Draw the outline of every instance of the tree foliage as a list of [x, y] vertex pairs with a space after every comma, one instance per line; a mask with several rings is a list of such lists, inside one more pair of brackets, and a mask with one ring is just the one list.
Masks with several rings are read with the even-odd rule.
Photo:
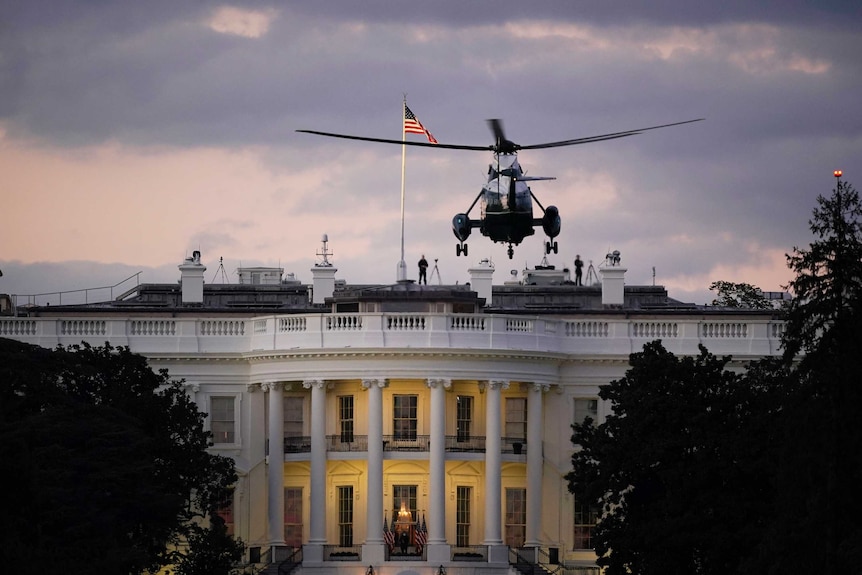
[[0, 455], [7, 469], [15, 469], [16, 496], [10, 500], [0, 521], [3, 539], [2, 564], [12, 572], [67, 573], [139, 573], [172, 563], [171, 549], [197, 530], [230, 493], [236, 478], [232, 460], [207, 453], [210, 436], [204, 428], [204, 418], [178, 381], [171, 381], [166, 371], [154, 372], [144, 358], [124, 348], [81, 346], [51, 350], [0, 339]]
[[708, 287], [712, 291], [716, 291], [717, 296], [712, 302], [712, 306], [749, 309], [773, 309], [773, 305], [771, 301], [765, 297], [762, 291], [754, 285], [746, 283], [737, 283], [726, 281], [715, 281]]
[[597, 428], [590, 422], [575, 425], [572, 441], [581, 447], [573, 456], [573, 471], [568, 474], [571, 492], [601, 504], [602, 518], [593, 535], [599, 560], [609, 575], [623, 574], [726, 573], [735, 571], [740, 561], [740, 548], [746, 548], [764, 513], [764, 492], [768, 489], [766, 445], [748, 443], [747, 438], [753, 431], [761, 432], [767, 421], [758, 416], [769, 389], [725, 369], [730, 358], [717, 358], [702, 347], [698, 356], [677, 358], [656, 340], [630, 356], [631, 367], [623, 378], [600, 389], [600, 398], [613, 404], [613, 413]]
[[[715, 358], [702, 348], [698, 357], [676, 358], [655, 341], [630, 358], [631, 367], [624, 378], [601, 388], [600, 397], [612, 403], [613, 414], [600, 426], [574, 424], [573, 470], [568, 476], [572, 493], [602, 504], [601, 518], [594, 535], [599, 561], [610, 575], [629, 573], [780, 573], [813, 572], [832, 574], [858, 572], [862, 561], [862, 500], [857, 493], [862, 479], [862, 433], [858, 413], [862, 405], [862, 208], [854, 188], [840, 181], [830, 198], [819, 197], [810, 225], [815, 238], [808, 249], [795, 248], [787, 260], [796, 277], [788, 287], [796, 296], [785, 309], [784, 356], [750, 364], [739, 374], [727, 370], [728, 358]], [[712, 287], [739, 291], [737, 284], [716, 284]]]

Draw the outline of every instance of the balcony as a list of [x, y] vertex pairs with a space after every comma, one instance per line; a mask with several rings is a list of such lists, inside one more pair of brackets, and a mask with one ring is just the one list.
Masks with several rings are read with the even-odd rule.
[[[409, 438], [393, 435], [383, 435], [383, 452], [430, 452], [430, 435], [417, 435]], [[368, 446], [368, 435], [344, 434], [326, 436], [326, 452], [346, 453], [355, 452], [367, 452]], [[486, 436], [446, 435], [445, 440], [445, 451], [451, 453], [484, 453], [486, 449]], [[293, 436], [284, 438], [284, 450], [285, 454], [304, 453], [311, 453], [311, 436]], [[520, 438], [502, 437], [501, 442], [501, 454], [526, 455], [527, 451], [526, 439]]]
[[98, 346], [109, 340], [113, 345], [128, 345], [135, 353], [150, 354], [245, 353], [289, 350], [298, 354], [306, 350], [340, 350], [361, 346], [365, 348], [483, 350], [626, 356], [649, 341], [660, 338], [669, 352], [697, 355], [699, 343], [718, 355], [751, 356], [778, 355], [780, 351], [783, 322], [766, 316], [750, 317], [705, 317], [699, 312], [676, 314], [662, 319], [617, 317], [604, 314], [587, 314], [574, 318], [537, 317], [484, 314], [301, 314], [286, 316], [258, 316], [245, 318], [193, 317], [147, 319], [119, 318], [115, 314], [54, 317], [0, 318], [0, 336], [48, 347], [86, 342]]

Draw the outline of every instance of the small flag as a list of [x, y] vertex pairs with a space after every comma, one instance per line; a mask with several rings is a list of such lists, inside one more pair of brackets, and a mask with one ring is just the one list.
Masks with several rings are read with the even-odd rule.
[[417, 554], [421, 554], [424, 547], [427, 541], [427, 526], [425, 522], [425, 518], [423, 514], [423, 518], [421, 526], [417, 526], [416, 535], [415, 537], [416, 541], [416, 548]]
[[394, 549], [395, 544], [394, 533], [390, 531], [388, 526], [388, 522], [386, 518], [384, 518], [384, 526], [383, 530], [384, 540], [388, 547], [391, 554]]
[[404, 108], [404, 132], [409, 133], [424, 134], [430, 143], [437, 144], [438, 142], [434, 137], [421, 123], [405, 103]]

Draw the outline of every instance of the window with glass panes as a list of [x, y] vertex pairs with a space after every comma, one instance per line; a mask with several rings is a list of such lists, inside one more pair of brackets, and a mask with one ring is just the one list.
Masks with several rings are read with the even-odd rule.
[[393, 485], [393, 499], [392, 522], [393, 526], [400, 519], [410, 522], [415, 522], [418, 516], [416, 508], [417, 502], [417, 485]]
[[505, 437], [511, 439], [518, 439], [522, 440], [526, 439], [527, 425], [527, 398], [506, 398], [505, 407], [506, 420], [505, 421]]
[[224, 521], [226, 532], [226, 534], [231, 536], [234, 535], [235, 530], [234, 521], [234, 500], [233, 493], [231, 493], [226, 500], [221, 503], [216, 512], [219, 517]]
[[457, 486], [456, 491], [456, 546], [461, 547], [466, 547], [470, 545], [470, 540], [469, 536], [471, 519], [470, 514], [471, 511], [470, 506], [472, 494], [472, 488], [465, 486]]
[[505, 494], [506, 502], [505, 525], [505, 544], [512, 548], [522, 548], [525, 540], [526, 518], [526, 489], [520, 488], [507, 488]]
[[303, 420], [304, 398], [297, 396], [286, 396], [283, 401], [284, 405], [284, 433], [285, 437], [303, 437]]
[[417, 415], [418, 396], [414, 395], [395, 395], [393, 398], [393, 433], [395, 439], [400, 440], [417, 440], [417, 428], [418, 424]]
[[599, 516], [599, 508], [597, 504], [589, 503], [585, 497], [576, 497], [574, 503], [574, 517], [573, 546], [573, 550], [586, 549], [593, 549], [592, 535]]
[[470, 441], [472, 420], [473, 404], [473, 397], [469, 396], [458, 396], [456, 400], [456, 425], [457, 441], [462, 442]]
[[574, 419], [575, 423], [583, 423], [588, 416], [592, 421], [595, 426], [598, 422], [598, 399], [574, 399]]
[[210, 425], [214, 443], [223, 443], [228, 444], [235, 443], [235, 397], [210, 397]]
[[285, 544], [291, 547], [301, 547], [302, 543], [303, 521], [303, 491], [301, 487], [289, 487], [284, 489], [284, 522]]
[[339, 546], [344, 547], [349, 547], [353, 545], [353, 514], [354, 510], [353, 505], [354, 498], [352, 486], [338, 486], [338, 516]]
[[341, 443], [352, 443], [354, 440], [354, 396], [338, 396], [340, 439]]

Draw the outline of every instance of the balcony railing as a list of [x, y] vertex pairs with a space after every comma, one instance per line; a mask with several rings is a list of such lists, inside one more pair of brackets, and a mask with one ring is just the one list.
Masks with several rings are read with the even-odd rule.
[[[398, 435], [383, 435], [383, 450], [389, 452], [428, 452], [430, 447], [430, 435], [416, 435], [411, 438]], [[326, 435], [326, 451], [331, 452], [368, 452], [368, 435], [344, 434]], [[447, 435], [445, 439], [445, 451], [457, 453], [484, 453], [486, 449], [486, 437], [482, 436]], [[311, 436], [292, 436], [284, 438], [284, 453], [311, 453]], [[527, 444], [525, 439], [520, 438], [502, 437], [501, 442], [501, 454], [527, 455]]]
[[359, 341], [366, 347], [391, 348], [526, 351], [557, 353], [626, 356], [650, 340], [661, 338], [666, 349], [677, 354], [697, 354], [700, 343], [716, 354], [759, 356], [780, 354], [783, 322], [768, 316], [746, 317], [706, 317], [699, 311], [688, 316], [679, 314], [661, 320], [585, 315], [575, 318], [521, 317], [487, 314], [300, 314], [293, 316], [262, 316], [226, 319], [222, 317], [128, 318], [90, 313], [81, 316], [0, 318], [0, 337], [9, 337], [51, 348], [85, 341], [98, 346], [109, 340], [113, 345], [128, 345], [135, 353], [236, 353], [275, 350], [337, 350], [356, 346]]
[[383, 435], [383, 451], [406, 451], [425, 452], [429, 451], [429, 436], [425, 435]]
[[366, 435], [346, 434], [340, 434], [336, 435], [330, 435], [326, 436], [327, 446], [327, 451], [334, 452], [367, 452], [368, 443]]
[[362, 559], [361, 546], [350, 546], [328, 545], [324, 545], [323, 549], [324, 551], [324, 561], [361, 561]]

